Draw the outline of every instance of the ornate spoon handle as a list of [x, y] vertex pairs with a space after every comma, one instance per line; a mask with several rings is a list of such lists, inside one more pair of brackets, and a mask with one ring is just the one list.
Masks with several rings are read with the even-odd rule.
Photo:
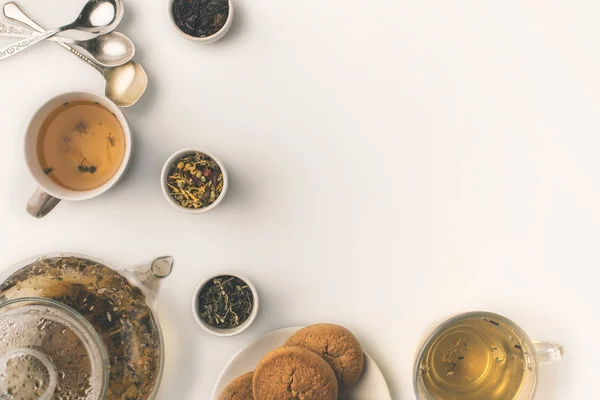
[[30, 37], [22, 40], [16, 43], [10, 45], [1, 49], [0, 50], [0, 61], [19, 53], [41, 41], [55, 35], [61, 31], [59, 30], [53, 30], [51, 31], [47, 31], [42, 34], [41, 33], [35, 36]]
[[[0, 22], [0, 37], [8, 37], [25, 38], [32, 37], [36, 35], [46, 31], [39, 32], [35, 31], [12, 24], [5, 22]], [[57, 36], [53, 36], [48, 38], [48, 40], [65, 43], [72, 45], [80, 45], [76, 40], [65, 37]]]
[[19, 26], [4, 22], [0, 22], [0, 36], [5, 37], [15, 37], [24, 38], [29, 37], [34, 35], [33, 31], [29, 29], [20, 27]]

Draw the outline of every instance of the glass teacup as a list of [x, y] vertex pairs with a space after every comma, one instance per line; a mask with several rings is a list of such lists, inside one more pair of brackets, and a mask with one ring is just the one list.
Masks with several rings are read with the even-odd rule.
[[532, 341], [518, 325], [503, 316], [487, 312], [468, 312], [452, 316], [432, 326], [426, 333], [419, 347], [414, 365], [414, 388], [417, 399], [424, 400], [476, 400], [490, 398], [513, 400], [529, 400], [533, 398], [537, 385], [538, 366], [560, 360], [562, 356], [562, 348], [557, 345]]

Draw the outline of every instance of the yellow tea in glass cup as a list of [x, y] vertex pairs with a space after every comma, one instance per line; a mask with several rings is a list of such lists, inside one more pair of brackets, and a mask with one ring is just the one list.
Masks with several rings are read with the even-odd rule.
[[491, 399], [514, 400], [532, 400], [536, 387], [538, 366], [560, 360], [562, 355], [561, 346], [538, 342], [532, 342], [522, 329], [512, 321], [502, 316], [487, 312], [469, 312], [453, 316], [430, 328], [422, 341], [416, 358], [414, 370], [414, 389], [418, 400], [474, 400]]

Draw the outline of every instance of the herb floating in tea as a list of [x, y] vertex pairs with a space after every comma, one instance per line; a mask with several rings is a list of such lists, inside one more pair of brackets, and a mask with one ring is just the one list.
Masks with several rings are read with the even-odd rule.
[[214, 278], [203, 287], [198, 297], [198, 310], [200, 318], [213, 327], [225, 329], [235, 328], [245, 322], [251, 315], [254, 305], [254, 300], [252, 292], [249, 286], [242, 280], [236, 277], [225, 275]]
[[84, 158], [78, 167], [79, 172], [86, 173], [86, 172], [94, 174], [97, 170], [97, 167], [88, 163], [87, 164], [89, 165], [85, 165], [86, 161], [86, 158]]
[[109, 131], [109, 135], [107, 137], [108, 142], [111, 147], [115, 147], [116, 145], [116, 139]]
[[177, 27], [187, 34], [199, 38], [208, 37], [213, 35], [223, 28], [229, 15], [229, 5], [228, 0], [174, 0], [172, 6], [172, 12], [173, 18]]
[[88, 133], [88, 125], [85, 120], [80, 120], [75, 127], [75, 129], [74, 130], [78, 132], [80, 134]]
[[196, 209], [202, 208], [210, 205], [215, 202], [223, 190], [224, 178], [222, 171], [217, 162], [207, 155], [202, 153], [197, 152], [181, 157], [172, 164], [166, 182], [169, 188], [169, 192], [178, 203], [184, 207]]

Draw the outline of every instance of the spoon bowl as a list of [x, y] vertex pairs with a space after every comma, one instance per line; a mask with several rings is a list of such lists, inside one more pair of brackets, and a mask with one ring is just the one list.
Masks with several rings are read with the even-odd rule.
[[134, 61], [129, 61], [128, 63], [114, 68], [107, 68], [103, 70], [103, 74], [106, 81], [105, 90], [105, 95], [116, 103], [120, 107], [129, 107], [135, 104], [143, 95], [148, 85], [148, 78], [146, 72], [140, 64]]
[[135, 45], [127, 36], [117, 32], [111, 32], [106, 34], [97, 36], [91, 39], [76, 41], [69, 39], [56, 36], [51, 39], [54, 41], [78, 46], [87, 52], [90, 57], [104, 67], [116, 67], [124, 64], [130, 61], [135, 54]]
[[117, 32], [112, 32], [108, 34], [99, 36], [91, 42], [87, 43], [91, 46], [81, 46], [89, 50], [94, 52], [95, 58], [106, 66], [116, 66], [125, 64], [132, 59], [135, 54], [135, 44], [126, 36]]
[[105, 34], [113, 31], [122, 20], [124, 13], [124, 5], [123, 0], [89, 0], [84, 6], [76, 21], [70, 25], [71, 29], [75, 29], [94, 34]]

